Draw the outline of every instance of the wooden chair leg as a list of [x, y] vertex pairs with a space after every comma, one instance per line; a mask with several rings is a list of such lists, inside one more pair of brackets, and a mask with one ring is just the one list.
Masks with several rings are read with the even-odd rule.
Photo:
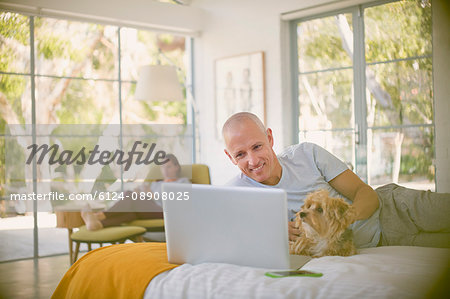
[[71, 264], [75, 263], [76, 259], [77, 261], [80, 246], [80, 242], [76, 242], [76, 246], [75, 251], [73, 255], [73, 259]]
[[136, 237], [136, 242], [144, 242], [144, 239], [142, 235]]
[[73, 257], [73, 242], [71, 238], [72, 232], [73, 234], [73, 230], [72, 228], [68, 228], [68, 236], [69, 252], [69, 260], [72, 265]]
[[88, 246], [88, 252], [92, 250], [92, 245], [89, 241]]

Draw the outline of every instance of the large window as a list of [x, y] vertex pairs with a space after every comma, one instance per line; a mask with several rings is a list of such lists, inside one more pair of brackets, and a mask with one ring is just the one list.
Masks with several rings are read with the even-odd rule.
[[[37, 124], [99, 124], [120, 123], [119, 114], [125, 124], [144, 123], [184, 123], [186, 119], [186, 102], [153, 103], [149, 105], [145, 102], [132, 101], [139, 67], [146, 64], [175, 64], [179, 70], [180, 83], [184, 84], [186, 70], [185, 37], [162, 34], [137, 29], [45, 18], [34, 18], [6, 12], [0, 14], [1, 27], [0, 62], [0, 92], [3, 99], [0, 120], [1, 128], [10, 123], [32, 123], [32, 95], [35, 99], [36, 110], [34, 114]], [[32, 34], [34, 58], [30, 57], [30, 24], [34, 30]], [[31, 84], [30, 77], [35, 76], [35, 84]]]
[[[171, 64], [177, 67], [180, 84], [184, 85], [188, 73], [186, 45], [190, 42], [183, 36], [156, 33], [138, 29], [42, 17], [33, 17], [7, 12], [0, 12], [0, 185], [24, 192], [37, 192], [61, 190], [70, 180], [60, 179], [57, 175], [90, 185], [84, 189], [89, 192], [111, 181], [124, 180], [123, 170], [118, 173], [106, 167], [101, 170], [98, 177], [82, 177], [78, 168], [39, 168], [34, 172], [26, 167], [8, 170], [6, 158], [16, 156], [23, 159], [20, 149], [21, 142], [30, 144], [32, 138], [40, 138], [50, 144], [57, 144], [66, 149], [72, 149], [81, 137], [83, 142], [96, 144], [101, 135], [77, 137], [67, 133], [67, 125], [74, 125], [81, 129], [84, 125], [104, 127], [111, 125], [120, 126], [120, 140], [114, 140], [126, 149], [129, 136], [136, 133], [130, 129], [132, 125], [151, 124], [187, 124], [186, 102], [147, 102], [133, 100], [139, 67], [148, 64]], [[37, 256], [36, 243], [33, 250], [33, 214], [27, 213], [31, 207], [25, 207], [23, 202], [13, 202], [5, 200], [6, 188], [0, 187], [0, 231], [3, 240], [0, 249], [0, 261]], [[45, 230], [55, 228], [54, 214], [48, 219], [48, 212], [35, 213], [41, 211], [53, 211], [40, 204], [31, 208], [37, 218], [39, 229], [39, 256], [67, 252], [67, 232], [54, 230], [49, 233]], [[46, 191], [23, 183], [44, 178], [44, 172], [50, 173], [53, 180]], [[52, 125], [47, 133], [32, 133], [29, 125]], [[8, 125], [14, 125], [17, 144], [6, 146], [8, 131], [13, 129]], [[5, 182], [5, 178], [20, 178], [14, 182]], [[57, 241], [62, 241], [63, 247], [58, 247]], [[13, 220], [15, 215], [24, 215]], [[17, 152], [10, 150], [17, 146]], [[12, 174], [6, 171], [17, 171]], [[5, 256], [4, 249], [9, 251]], [[16, 244], [18, 251], [14, 252]]]
[[432, 86], [431, 3], [425, 0], [384, 2], [350, 8], [339, 12], [293, 21], [297, 33], [294, 41], [297, 46], [297, 79], [295, 83], [298, 88], [298, 136], [299, 141], [315, 142], [339, 157], [355, 170], [360, 177], [373, 186], [394, 182], [420, 189], [435, 189], [434, 166], [434, 135]]

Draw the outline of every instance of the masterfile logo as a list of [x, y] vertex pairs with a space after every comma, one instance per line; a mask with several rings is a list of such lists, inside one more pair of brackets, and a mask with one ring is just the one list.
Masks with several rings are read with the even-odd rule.
[[[99, 145], [95, 145], [93, 149], [89, 151], [84, 146], [76, 153], [71, 150], [65, 150], [59, 151], [60, 147], [57, 143], [50, 146], [47, 144], [43, 144], [39, 146], [37, 144], [33, 144], [27, 147], [31, 151], [25, 164], [31, 164], [34, 158], [37, 157], [37, 164], [42, 164], [43, 161], [47, 154], [51, 153], [48, 162], [51, 165], [57, 164], [62, 165], [70, 165], [74, 163], [78, 165], [83, 165], [86, 163], [90, 165], [97, 163], [104, 165], [108, 165], [115, 161], [120, 165], [125, 164], [124, 170], [128, 171], [133, 161], [134, 156], [136, 155], [135, 164], [139, 165], [143, 164], [148, 165], [153, 162], [157, 165], [161, 165], [169, 161], [166, 157], [166, 152], [162, 150], [157, 151], [152, 159], [152, 154], [156, 148], [156, 143], [149, 144], [141, 141], [135, 141], [132, 147], [131, 151], [127, 152], [117, 149], [114, 151], [103, 150], [105, 151], [99, 151]], [[143, 150], [147, 149], [146, 152], [137, 149], [141, 146]], [[145, 159], [143, 157], [145, 152]]]
[[[81, 200], [86, 201], [90, 199], [103, 202], [121, 200], [128, 197], [134, 200], [145, 200], [149, 198], [149, 186], [152, 182], [163, 179], [159, 167], [169, 162], [167, 154], [173, 154], [184, 167], [183, 178], [192, 179], [192, 157], [193, 141], [192, 128], [188, 125], [165, 124], [137, 125], [104, 124], [86, 125], [73, 125], [59, 124], [51, 125], [38, 124], [34, 125], [9, 125], [5, 127], [4, 137], [0, 142], [5, 142], [4, 151], [0, 161], [0, 190], [4, 190], [3, 197], [14, 199], [15, 205], [26, 204], [26, 212], [36, 209], [29, 203], [39, 201], [38, 210], [46, 211], [65, 202]], [[45, 202], [52, 201], [51, 206]]]

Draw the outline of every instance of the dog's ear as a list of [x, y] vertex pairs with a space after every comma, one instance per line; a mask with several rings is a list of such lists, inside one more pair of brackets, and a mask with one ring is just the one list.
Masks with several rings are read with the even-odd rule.
[[348, 209], [348, 206], [344, 204], [339, 204], [337, 208], [335, 210], [336, 217], [337, 219], [341, 219], [345, 216], [344, 215]]
[[348, 205], [348, 207], [346, 211], [343, 215], [343, 219], [345, 219], [346, 225], [347, 226], [351, 224], [355, 221], [356, 213], [354, 207], [352, 205]]
[[344, 201], [345, 200], [339, 199], [337, 206], [336, 210], [335, 208], [336, 218], [338, 219], [342, 219], [347, 218], [350, 216], [352, 216], [353, 207], [349, 204]]

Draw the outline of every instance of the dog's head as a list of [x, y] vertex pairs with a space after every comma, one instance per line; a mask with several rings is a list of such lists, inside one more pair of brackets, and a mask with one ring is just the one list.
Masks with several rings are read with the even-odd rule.
[[301, 221], [303, 226], [307, 233], [318, 235], [321, 237], [330, 237], [334, 235], [342, 233], [350, 225], [353, 220], [354, 215], [354, 211], [353, 207], [340, 198], [331, 198], [326, 190], [320, 190], [309, 194], [305, 200], [303, 205], [297, 215], [297, 221]]

